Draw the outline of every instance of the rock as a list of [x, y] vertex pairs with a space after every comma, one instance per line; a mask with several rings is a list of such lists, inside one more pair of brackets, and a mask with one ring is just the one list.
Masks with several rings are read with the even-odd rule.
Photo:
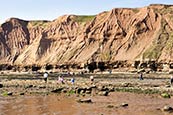
[[50, 92], [55, 93], [59, 93], [64, 89], [62, 88], [56, 88], [58, 89], [54, 89]]
[[92, 103], [92, 101], [89, 97], [88, 99], [81, 99], [77, 100], [77, 102], [82, 103]]
[[130, 83], [122, 83], [122, 85], [120, 86], [125, 87], [129, 87], [133, 85]]
[[108, 96], [109, 92], [110, 91], [100, 91], [98, 94], [98, 95], [103, 96]]
[[87, 94], [91, 94], [91, 90], [86, 90], [85, 94], [86, 93]]
[[172, 86], [168, 85], [165, 85], [166, 88], [170, 88]]
[[32, 88], [34, 86], [32, 85], [28, 85], [24, 87], [27, 89], [28, 88]]
[[13, 96], [13, 92], [8, 92], [7, 95], [11, 96], [12, 94]]
[[93, 89], [91, 88], [97, 88], [97, 86], [96, 85], [93, 85], [89, 88]]
[[13, 92], [5, 92], [1, 94], [4, 96], [9, 96], [13, 95]]
[[98, 90], [100, 91], [104, 91], [102, 90], [106, 87], [101, 85], [99, 87], [98, 85]]
[[45, 89], [47, 87], [45, 86], [39, 86], [39, 89]]
[[115, 90], [115, 88], [114, 87], [110, 87], [107, 89], [111, 92], [114, 92]]
[[3, 84], [0, 84], [0, 88], [4, 87], [3, 86]]
[[20, 95], [24, 95], [26, 93], [22, 92], [21, 91]]
[[128, 105], [128, 103], [123, 103], [119, 106], [123, 107], [127, 107]]
[[173, 112], [173, 108], [169, 106], [165, 105], [167, 106], [165, 106], [160, 110], [168, 112]]
[[139, 72], [137, 73], [145, 72], [145, 69], [141, 69], [137, 71]]
[[100, 91], [108, 91], [109, 89], [104, 86], [99, 86], [98, 89]]
[[86, 92], [86, 89], [84, 88], [77, 88], [76, 91], [78, 94], [82, 94]]
[[161, 96], [164, 98], [171, 98], [170, 94], [166, 93], [162, 93]]
[[67, 89], [64, 89], [60, 92], [67, 93], [68, 92]]
[[113, 108], [115, 106], [113, 105], [108, 105], [107, 108]]

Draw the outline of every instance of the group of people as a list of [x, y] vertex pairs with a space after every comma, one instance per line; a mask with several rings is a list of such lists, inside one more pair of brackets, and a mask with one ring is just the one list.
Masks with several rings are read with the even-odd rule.
[[[59, 76], [57, 80], [57, 83], [61, 83], [64, 84], [65, 83], [64, 78], [63, 76]], [[46, 72], [43, 74], [43, 78], [45, 82], [46, 84], [48, 80], [48, 72]], [[74, 85], [75, 80], [73, 77], [71, 80], [72, 85], [73, 83]]]
[[[58, 80], [58, 83], [64, 84], [65, 83], [64, 78], [63, 76], [59, 76], [57, 82]], [[48, 72], [45, 72], [43, 75], [43, 77], [46, 84], [48, 80]], [[143, 74], [142, 71], [139, 75], [139, 80], [143, 80], [144, 78], [143, 79]], [[90, 79], [91, 84], [94, 83], [94, 75], [93, 77], [91, 74]], [[73, 84], [75, 83], [75, 79], [73, 76], [70, 81], [72, 85]], [[173, 85], [173, 76], [171, 76], [170, 79], [170, 85]]]
[[[57, 82], [58, 83], [64, 84], [65, 83], [64, 78], [63, 76], [59, 76]], [[48, 80], [48, 72], [46, 72], [43, 74], [43, 78], [45, 82], [46, 84]], [[73, 84], [75, 83], [75, 78], [73, 76], [70, 81], [72, 85]], [[94, 76], [90, 76], [90, 82], [93, 83], [94, 81]]]

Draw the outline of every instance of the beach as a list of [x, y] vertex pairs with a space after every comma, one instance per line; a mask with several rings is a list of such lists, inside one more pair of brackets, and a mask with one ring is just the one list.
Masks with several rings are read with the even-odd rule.
[[[45, 83], [41, 75], [31, 75], [27, 76], [23, 75], [4, 75], [0, 80], [0, 82], [4, 86], [0, 88], [0, 94], [1, 92], [0, 101], [0, 114], [3, 115], [21, 114], [30, 115], [43, 115], [41, 114], [50, 115], [113, 115], [127, 115], [125, 114], [134, 115], [156, 115], [171, 114], [171, 111], [167, 111], [163, 110], [165, 106], [173, 107], [173, 103], [172, 96], [173, 87], [169, 83], [169, 79], [168, 75], [163, 74], [159, 75], [155, 74], [145, 75], [143, 80], [139, 80], [137, 74], [124, 74], [115, 74], [111, 75], [107, 74], [103, 75], [95, 74], [94, 84], [89, 81], [89, 75], [74, 75], [75, 83], [71, 84], [70, 80], [72, 76], [65, 76], [65, 84], [57, 83], [57, 75], [54, 74], [50, 75], [47, 83]], [[161, 95], [164, 93], [168, 93], [171, 97], [166, 98]], [[82, 101], [80, 100], [89, 100], [89, 102]], [[152, 77], [156, 75], [157, 77]], [[158, 77], [162, 76], [162, 78]], [[150, 78], [147, 77], [150, 76]]]

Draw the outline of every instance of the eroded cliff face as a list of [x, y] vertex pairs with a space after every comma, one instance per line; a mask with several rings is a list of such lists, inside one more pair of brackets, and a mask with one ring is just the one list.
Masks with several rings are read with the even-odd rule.
[[78, 63], [76, 64], [85, 63], [93, 60], [99, 62], [103, 61], [107, 62], [114, 62], [118, 60], [124, 61], [147, 60], [155, 60], [159, 62], [168, 62], [173, 61], [173, 17], [173, 6], [169, 5], [151, 5], [147, 7], [134, 9], [126, 8], [113, 9], [107, 12], [103, 12], [95, 16], [84, 16], [66, 15], [62, 16], [55, 20], [51, 21], [26, 21], [14, 18], [9, 19], [5, 23], [1, 25], [0, 30], [0, 60], [1, 64], [4, 63], [19, 65], [29, 65], [36, 64], [40, 65], [51, 64]]

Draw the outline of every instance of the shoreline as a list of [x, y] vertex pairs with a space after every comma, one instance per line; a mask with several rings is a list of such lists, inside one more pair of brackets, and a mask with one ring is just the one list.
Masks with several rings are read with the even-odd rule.
[[[52, 77], [51, 74], [48, 78], [48, 82], [45, 83], [42, 75], [36, 76], [30, 78], [31, 76], [20, 75], [6, 76], [4, 78], [0, 77], [0, 109], [1, 113], [8, 114], [22, 114], [24, 113], [29, 115], [32, 114], [54, 114], [73, 115], [90, 114], [99, 115], [118, 114], [123, 115], [140, 113], [140, 115], [161, 115], [165, 113], [171, 114], [172, 110], [165, 110], [165, 108], [173, 108], [172, 102], [173, 103], [172, 97], [173, 95], [173, 87], [169, 83], [169, 79], [151, 79], [145, 78], [142, 80], [135, 78], [130, 77], [125, 79], [124, 76], [120, 78], [113, 77], [109, 77], [109, 74], [104, 77], [102, 76], [95, 77], [94, 82], [95, 83], [91, 83], [89, 79], [89, 75], [84, 77], [75, 76], [75, 84], [71, 84], [70, 79], [73, 76], [63, 77], [66, 81], [65, 84], [57, 83], [57, 77]], [[48, 109], [32, 109], [35, 108], [43, 108], [45, 107]], [[28, 110], [28, 113], [24, 112]], [[26, 79], [28, 77], [31, 79]]]
[[[28, 94], [34, 92], [42, 93], [46, 92], [51, 93], [55, 91], [53, 90], [61, 90], [56, 92], [59, 92], [57, 93], [66, 92], [70, 92], [71, 88], [75, 91], [76, 93], [78, 89], [86, 90], [84, 92], [88, 90], [88, 94], [91, 94], [93, 88], [99, 92], [103, 91], [112, 92], [121, 91], [125, 92], [142, 93], [146, 93], [150, 94], [154, 93], [159, 94], [166, 92], [170, 94], [168, 95], [173, 95], [173, 88], [170, 84], [169, 81], [169, 77], [152, 77], [153, 75], [156, 76], [156, 74], [148, 74], [144, 75], [144, 80], [139, 80], [139, 79], [136, 74], [128, 74], [122, 73], [124, 74], [88, 74], [81, 76], [83, 75], [74, 75], [66, 76], [64, 77], [66, 82], [63, 84], [57, 82], [58, 76], [57, 74], [50, 74], [48, 79], [48, 83], [45, 83], [41, 74], [35, 75], [36, 74], [31, 74], [27, 76], [22, 74], [18, 75], [15, 74], [11, 75], [1, 75], [0, 78], [0, 82], [3, 86], [0, 88], [1, 94], [2, 96], [2, 92], [13, 92], [13, 95], [20, 95], [20, 93], [24, 93]], [[89, 77], [90, 75], [94, 75], [95, 80], [93, 84], [90, 83]], [[71, 84], [70, 80], [73, 76], [75, 79], [75, 84]], [[135, 77], [132, 75], [136, 75]]]

